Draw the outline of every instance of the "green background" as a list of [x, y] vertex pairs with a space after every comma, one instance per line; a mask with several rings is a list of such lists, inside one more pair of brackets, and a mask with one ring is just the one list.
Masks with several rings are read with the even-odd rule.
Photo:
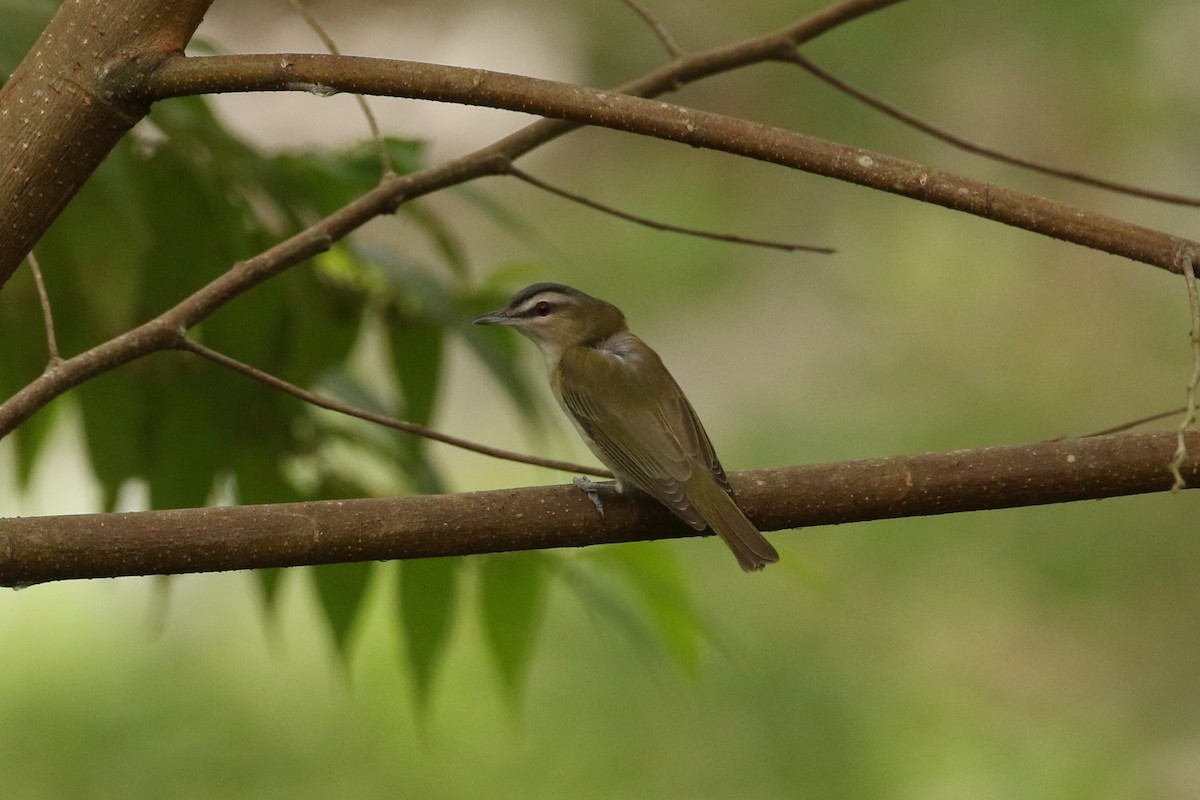
[[[269, 612], [251, 575], [46, 585], [0, 596], [0, 790], [6, 798], [226, 797], [821, 798], [1191, 798], [1200, 794], [1200, 543], [1196, 536], [1200, 498], [1188, 493], [773, 533], [784, 564], [747, 578], [713, 540], [550, 554], [543, 624], [513, 687], [488, 632], [488, 580], [520, 580], [522, 567], [465, 565], [445, 652], [425, 694], [394, 634], [396, 569], [376, 569], [366, 586], [368, 603], [338, 652], [307, 572], [286, 573]], [[537, 278], [566, 281], [619, 304], [688, 390], [729, 470], [1008, 443], [1088, 433], [1180, 404], [1190, 365], [1184, 284], [1160, 271], [943, 210], [773, 167], [603, 131], [583, 131], [553, 144], [521, 164], [544, 179], [655, 219], [745, 235], [834, 245], [836, 256], [787, 255], [644, 230], [555, 199], [509, 179], [488, 179], [479, 188], [521, 223], [504, 222], [463, 191], [429, 202], [461, 238], [470, 281], [512, 288]], [[908, 2], [837, 31], [804, 50], [825, 68], [935, 123], [1018, 155], [1165, 190], [1193, 193], [1200, 85], [1190, 58], [1200, 23], [1192, 2]], [[1195, 212], [1076, 188], [958, 153], [888, 121], [784, 65], [768, 65], [686, 89], [677, 101], [795, 128], [1193, 236]], [[619, 3], [362, 6], [367, 25], [336, 4], [313, 7], [345, 51], [355, 51], [353, 31], [419, 22], [449, 39], [486, 11], [529, 23], [496, 33], [510, 51], [548, 40], [565, 77], [610, 86], [661, 62], [654, 40]], [[530, 422], [461, 337], [447, 343], [433, 421], [442, 431], [576, 461], [589, 458], [535, 381], [544, 422]], [[108, 495], [81, 460], [79, 411], [65, 406], [26, 492], [17, 492], [15, 447], [0, 444], [0, 514], [65, 513], [99, 508]], [[694, 633], [672, 642], [645, 600], [606, 615], [565, 576], [602, 572], [611, 552], [687, 574]], [[662, 2], [652, 6], [688, 50], [770, 31], [820, 4]], [[427, 454], [448, 490], [556, 482], [563, 476], [430, 447]], [[422, 230], [390, 221], [373, 229], [370, 245], [393, 253], [402, 270], [452, 275]], [[249, 31], [281, 36], [280, 50], [318, 47], [284, 12], [278, 21]], [[294, 97], [315, 120], [354, 114], [324, 98]], [[538, 375], [534, 348], [507, 342], [522, 375]], [[505, 69], [503, 55], [463, 49], [465, 63]], [[216, 4], [209, 25], [249, 11]]]

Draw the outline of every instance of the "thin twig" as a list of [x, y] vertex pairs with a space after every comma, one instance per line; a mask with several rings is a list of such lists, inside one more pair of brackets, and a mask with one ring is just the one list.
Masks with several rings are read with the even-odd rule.
[[42, 311], [49, 356], [49, 366], [53, 366], [62, 361], [58, 347], [50, 301], [38, 260], [31, 250], [27, 257], [34, 280]]
[[1188, 458], [1186, 433], [1197, 418], [1197, 387], [1200, 383], [1200, 293], [1198, 293], [1194, 265], [1197, 256], [1193, 250], [1180, 255], [1180, 264], [1186, 283], [1192, 325], [1190, 338], [1193, 361], [1193, 371], [1186, 390], [1187, 403], [1184, 416], [1178, 427], [1176, 451], [1170, 465], [1174, 480], [1172, 491], [1176, 492], [1187, 486], [1180, 467]]
[[[362, 94], [354, 93], [353, 96], [358, 104], [367, 122], [380, 159], [384, 178], [397, 174], [376, 118], [366, 99]], [[324, 29], [316, 18], [304, 6], [300, 0], [288, 0], [289, 5], [296, 11], [310, 28], [321, 40], [328, 51], [334, 55], [341, 55], [340, 50], [332, 38]]]
[[1200, 207], [1200, 198], [1152, 190], [1094, 177], [1086, 174], [1056, 167], [1009, 154], [971, 141], [922, 120], [881, 99], [851, 85], [816, 65], [794, 49], [781, 58], [796, 64], [821, 80], [904, 124], [914, 128], [959, 149], [1033, 171], [1097, 188], [1139, 198], [1177, 205]]
[[1087, 434], [1079, 438], [1087, 438], [1114, 434], [1123, 432], [1139, 426], [1145, 424], [1181, 414], [1187, 412], [1187, 406], [1177, 408], [1120, 424], [1116, 426], [1099, 431]]
[[492, 457], [572, 473], [582, 473], [611, 478], [612, 474], [605, 470], [552, 459], [546, 459], [488, 446], [438, 432], [416, 423], [400, 420], [343, 403], [304, 389], [189, 339], [181, 338], [177, 345], [178, 349], [186, 350], [295, 397], [309, 404], [406, 433]]
[[640, 3], [635, 0], [620, 0], [647, 24], [669, 55], [673, 58], [679, 58], [683, 56], [683, 52], [668, 29], [656, 16]]
[[657, 230], [678, 233], [725, 242], [781, 250], [790, 252], [801, 251], [825, 254], [831, 254], [836, 252], [835, 248], [748, 238], [736, 235], [711, 232], [661, 222], [629, 213], [550, 184], [518, 168], [509, 161], [505, 161], [503, 168], [505, 174], [515, 177], [531, 185], [574, 202], [624, 220]]

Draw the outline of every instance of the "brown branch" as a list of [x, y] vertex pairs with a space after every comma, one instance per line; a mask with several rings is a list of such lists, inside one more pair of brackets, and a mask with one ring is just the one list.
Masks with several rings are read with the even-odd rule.
[[1200, 198], [1152, 190], [1095, 177], [1088, 174], [1056, 167], [1020, 157], [972, 141], [920, 119], [879, 98], [853, 86], [815, 64], [798, 52], [792, 51], [782, 59], [796, 64], [827, 84], [900, 122], [961, 150], [1043, 174], [1085, 185], [1130, 196], [1171, 204], [1200, 207]]
[[[153, 320], [63, 362], [52, 374], [42, 375], [0, 405], [0, 439], [48, 402], [90, 378], [155, 351], [175, 347], [185, 331], [234, 298], [267, 279], [311, 257], [379, 215], [393, 212], [402, 202], [495, 172], [495, 163], [510, 161], [578, 127], [573, 124], [555, 120], [540, 120], [474, 153], [403, 176], [396, 176], [304, 230], [248, 260], [236, 263], [223, 275]], [[842, 24], [894, 4], [901, 0], [840, 0], [804, 19], [766, 36], [696, 54], [619, 87], [619, 91], [642, 95], [658, 95], [699, 79], [769, 59]], [[143, 75], [137, 74], [106, 90], [137, 93], [145, 103]], [[0, 246], [0, 277], [4, 276], [6, 252]]]
[[[54, 580], [277, 567], [339, 562], [428, 557], [589, 545], [698, 535], [653, 501], [615, 497], [606, 502], [606, 516], [598, 517], [586, 495], [568, 485], [463, 494], [53, 517], [0, 519], [0, 585], [19, 586]], [[1170, 490], [1171, 477], [1166, 467], [1174, 447], [1174, 432], [1066, 440], [901, 457], [757, 470], [731, 476], [741, 505], [762, 530], [773, 530], [868, 520], [1055, 503]], [[1194, 486], [1200, 477], [1200, 433], [1191, 433], [1191, 454], [1181, 469]]]
[[678, 58], [682, 56], [683, 52], [666, 26], [647, 8], [635, 0], [620, 0], [630, 9], [650, 28], [652, 32], [671, 58]]
[[239, 373], [293, 396], [311, 405], [451, 446], [499, 459], [573, 473], [581, 473], [611, 478], [612, 474], [605, 469], [585, 466], [563, 461], [532, 456], [481, 444], [439, 432], [418, 424], [397, 419], [346, 404], [304, 389], [189, 339], [184, 338], [176, 347], [205, 358], [221, 366]]
[[1089, 434], [1085, 434], [1083, 438], [1109, 435], [1126, 431], [1144, 424], [1161, 420], [1166, 418], [1187, 413], [1187, 405], [1179, 408], [1169, 410], [1127, 422]]
[[38, 261], [34, 253], [31, 250], [27, 257], [42, 310], [43, 319], [47, 341], [48, 353], [48, 366], [53, 366], [61, 361], [57, 340], [51, 305], [49, 297]]
[[1200, 293], [1197, 288], [1197, 280], [1194, 269], [1194, 257], [1182, 258], [1181, 266], [1185, 281], [1191, 320], [1190, 340], [1192, 359], [1192, 372], [1186, 388], [1186, 403], [1185, 412], [1178, 426], [1176, 449], [1170, 465], [1174, 480], [1172, 491], [1178, 491], [1187, 485], [1180, 466], [1188, 460], [1188, 444], [1186, 434], [1197, 418], [1197, 388], [1200, 383]]
[[0, 92], [0, 195], [0, 209], [4, 209], [5, 221], [0, 226], [0, 289], [4, 286], [31, 248], [120, 139], [149, 109], [148, 103], [108, 91], [107, 82], [127, 82], [128, 76], [142, 74], [169, 53], [182, 52], [212, 0], [123, 0], [119, 3], [89, 2], [64, 3]]
[[[171, 59], [146, 79], [143, 89], [158, 98], [199, 93], [290, 90], [300, 86], [501, 108], [655, 137], [780, 165], [931, 203], [1155, 266], [1178, 274], [1180, 254], [1200, 251], [1199, 243], [1040, 197], [975, 180], [894, 157], [732, 117], [614, 92], [476, 69], [360, 57], [286, 54]], [[496, 146], [513, 142], [510, 136]], [[492, 168], [502, 169], [502, 158]]]
[[729, 243], [781, 250], [789, 252], [803, 251], [821, 254], [831, 254], [837, 251], [833, 248], [743, 237], [738, 235], [717, 233], [665, 223], [629, 213], [550, 184], [517, 167], [510, 162], [503, 166], [503, 174], [513, 176], [530, 185], [568, 200], [630, 222], [659, 231], [672, 232]]
[[[383, 176], [389, 176], [396, 173], [377, 119], [365, 97], [356, 93], [354, 97], [368, 125], [372, 140], [375, 144], [380, 161]], [[339, 47], [313, 14], [308, 10], [300, 0], [289, 0], [289, 4], [320, 40], [330, 54], [341, 55]]]

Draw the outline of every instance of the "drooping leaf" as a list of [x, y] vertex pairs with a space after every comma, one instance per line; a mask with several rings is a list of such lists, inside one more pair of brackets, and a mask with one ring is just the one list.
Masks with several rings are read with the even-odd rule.
[[425, 426], [431, 421], [441, 373], [445, 336], [442, 327], [425, 320], [405, 318], [398, 314], [392, 314], [386, 319], [389, 336], [391, 364], [397, 378], [399, 392], [403, 400], [402, 416], [407, 420]]
[[362, 611], [368, 586], [375, 566], [373, 562], [355, 562], [351, 563], [322, 565], [310, 568], [322, 612], [330, 628], [336, 647], [346, 664], [349, 659], [349, 638], [354, 625]]
[[[307, 205], [308, 218], [327, 215], [378, 184], [382, 176], [382, 168], [374, 143], [364, 143], [343, 153], [311, 152], [283, 154], [275, 157], [279, 168], [274, 174], [278, 181], [271, 186], [272, 191], [286, 192], [297, 198], [296, 204], [299, 209]], [[386, 137], [385, 143], [393, 168], [399, 174], [408, 174], [420, 168], [424, 161], [424, 142]]]
[[[393, 314], [388, 317], [389, 348], [392, 368], [397, 380], [399, 393], [402, 399], [400, 415], [405, 420], [422, 425], [430, 425], [437, 397], [443, 356], [445, 336], [441, 327], [430, 322], [418, 319], [406, 318], [399, 314]], [[445, 491], [445, 487], [432, 462], [427, 456], [429, 441], [418, 436], [398, 432], [394, 438], [398, 452], [400, 465], [417, 491], [423, 493], [436, 493]]]
[[520, 347], [523, 343], [510, 331], [498, 331], [493, 328], [476, 326], [470, 323], [476, 317], [506, 305], [509, 298], [505, 292], [493, 290], [478, 292], [465, 298], [462, 302], [458, 329], [468, 346], [505, 390], [516, 407], [529, 423], [538, 424], [537, 405], [531, 386], [531, 378], [522, 367]]
[[[35, 378], [47, 365], [49, 358], [49, 348], [40, 304], [28, 266], [16, 272], [0, 295], [0, 400], [10, 397]], [[17, 471], [18, 487], [26, 486], [39, 453], [55, 418], [55, 406], [51, 405], [28, 419], [13, 435], [17, 450]]]
[[452, 228], [434, 211], [425, 204], [417, 202], [410, 202], [402, 206], [402, 211], [413, 220], [426, 233], [445, 262], [458, 277], [465, 277], [467, 269], [467, 260], [464, 247]]
[[15, 435], [17, 462], [17, 486], [22, 489], [27, 488], [37, 460], [57, 419], [57, 404], [53, 403], [25, 421]]
[[105, 510], [113, 510], [119, 489], [125, 481], [144, 474], [143, 436], [150, 423], [144, 417], [154, 410], [138, 392], [140, 382], [131, 378], [141, 365], [129, 365], [123, 375], [111, 373], [98, 376], [86, 382], [77, 389], [84, 426], [85, 439], [92, 468], [101, 485]]
[[710, 637], [711, 632], [696, 610], [691, 595], [690, 582], [670, 549], [657, 542], [645, 542], [618, 547], [598, 548], [588, 552], [588, 561], [616, 576], [635, 592], [639, 600], [638, 607], [657, 631], [657, 639], [679, 667], [694, 675], [700, 667], [700, 645], [702, 640]]
[[282, 584], [283, 577], [286, 573], [286, 569], [278, 568], [256, 569], [255, 574], [263, 594], [263, 600], [268, 612], [275, 609]]
[[549, 574], [546, 564], [547, 557], [538, 552], [494, 554], [481, 559], [479, 601], [486, 642], [496, 662], [504, 687], [515, 705], [518, 701], [534, 651], [534, 644], [544, 616]]
[[461, 573], [462, 560], [458, 558], [431, 558], [402, 561], [399, 565], [398, 598], [400, 631], [407, 663], [412, 676], [418, 704], [422, 709], [427, 707], [436, 673], [448, 645], [456, 609]]
[[607, 622], [622, 636], [629, 640], [633, 648], [640, 653], [662, 652], [661, 643], [627, 586], [619, 585], [613, 575], [585, 568], [577, 563], [565, 564], [559, 563], [555, 574], [561, 577], [566, 587], [576, 595], [585, 610], [599, 621]]

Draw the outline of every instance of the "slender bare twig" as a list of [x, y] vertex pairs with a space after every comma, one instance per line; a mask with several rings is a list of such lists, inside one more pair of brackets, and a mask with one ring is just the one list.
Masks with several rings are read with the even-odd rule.
[[788, 251], [803, 251], [822, 254], [831, 254], [837, 251], [834, 248], [743, 237], [738, 235], [710, 232], [661, 222], [629, 213], [550, 184], [517, 167], [510, 162], [505, 162], [504, 173], [543, 190], [577, 203], [615, 217], [656, 230], [683, 234], [736, 244]]
[[1197, 387], [1200, 383], [1200, 294], [1197, 289], [1197, 280], [1195, 274], [1196, 251], [1185, 251], [1180, 258], [1180, 263], [1186, 284], [1192, 323], [1190, 339], [1193, 362], [1193, 370], [1186, 391], [1187, 402], [1185, 413], [1178, 427], [1176, 450], [1170, 465], [1174, 480], [1172, 491], [1178, 491], [1186, 487], [1186, 482], [1180, 467], [1188, 458], [1186, 433], [1197, 418]]
[[47, 342], [49, 357], [49, 366], [53, 366], [62, 361], [59, 353], [50, 301], [38, 260], [32, 250], [27, 256], [41, 306]]
[[1080, 438], [1088, 438], [1097, 436], [1101, 436], [1124, 432], [1141, 425], [1186, 413], [1188, 406], [1185, 406], [1159, 413], [1121, 424], [1099, 431], [1087, 434]]
[[300, 387], [184, 337], [177, 343], [177, 348], [190, 352], [293, 396], [311, 405], [458, 448], [500, 459], [572, 473], [581, 473], [611, 478], [612, 474], [602, 468], [585, 466], [557, 460], [522, 454], [481, 444], [439, 432], [418, 424], [393, 418], [340, 402]]
[[1200, 198], [1148, 189], [1095, 177], [1084, 173], [1064, 169], [1016, 156], [969, 140], [918, 118], [881, 99], [851, 85], [815, 64], [794, 49], [782, 56], [782, 60], [794, 63], [838, 90], [853, 97], [900, 122], [959, 149], [1043, 174], [1093, 187], [1126, 195], [1170, 204], [1200, 207]]
[[[381, 129], [368, 101], [362, 94], [354, 93], [354, 97], [367, 122], [381, 162], [382, 173], [385, 178], [395, 174], [394, 164], [388, 151]], [[318, 37], [332, 55], [341, 55], [340, 49], [316, 18], [304, 5], [300, 0], [288, 0], [289, 5], [300, 15], [303, 20]]]
[[666, 26], [647, 8], [635, 0], [620, 0], [644, 21], [658, 39], [671, 58], [679, 58], [683, 56], [683, 52]]

